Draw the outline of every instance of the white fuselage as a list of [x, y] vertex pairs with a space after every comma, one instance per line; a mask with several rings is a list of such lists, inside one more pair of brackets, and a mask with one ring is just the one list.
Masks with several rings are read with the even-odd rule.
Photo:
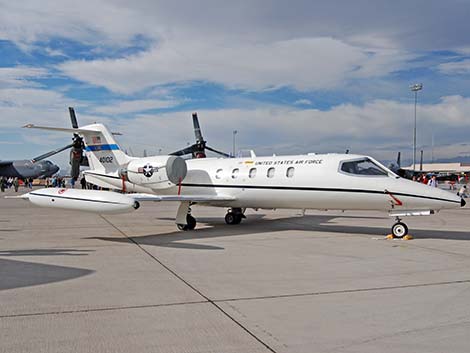
[[[342, 163], [366, 157], [364, 156], [345, 154], [310, 154], [306, 155], [224, 159], [218, 158], [211, 158], [187, 160], [187, 174], [180, 186], [176, 185], [165, 189], [153, 189], [142, 184], [123, 182], [117, 173], [106, 173], [98, 169], [85, 172], [87, 181], [105, 187], [122, 189], [124, 183], [127, 191], [136, 192], [149, 192], [161, 195], [174, 195], [178, 192], [182, 195], [222, 195], [235, 197], [235, 201], [216, 201], [204, 203], [215, 206], [247, 208], [266, 208], [325, 209], [348, 210], [381, 210], [385, 211], [406, 210], [436, 210], [460, 207], [460, 198], [448, 192], [401, 178], [387, 170], [388, 175], [357, 175], [345, 172], [341, 168]], [[371, 158], [367, 157], [385, 169], [381, 164]]]

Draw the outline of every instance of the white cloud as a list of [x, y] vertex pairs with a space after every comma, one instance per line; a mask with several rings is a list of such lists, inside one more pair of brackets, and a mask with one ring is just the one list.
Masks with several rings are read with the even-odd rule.
[[443, 63], [438, 65], [438, 70], [446, 74], [452, 75], [465, 74], [469, 74], [470, 72], [470, 59], [465, 59], [465, 60], [453, 62]]
[[[376, 100], [362, 105], [342, 104], [325, 111], [314, 109], [300, 109], [276, 106], [247, 109], [198, 110], [203, 135], [212, 147], [227, 151], [231, 151], [231, 134], [234, 129], [238, 130], [237, 145], [245, 149], [254, 149], [260, 154], [291, 154], [311, 152], [342, 152], [348, 148], [355, 153], [369, 154], [382, 159], [394, 159], [398, 150], [402, 151], [405, 159], [412, 146], [413, 102], [405, 103], [388, 100]], [[68, 127], [70, 123], [66, 106], [79, 103], [68, 101], [58, 93], [43, 92], [33, 89], [26, 90], [18, 89], [18, 91], [7, 91], [4, 96], [10, 97], [8, 104], [0, 103], [0, 125], [4, 133], [20, 134], [31, 156], [38, 153], [37, 144], [42, 145], [41, 152], [68, 143], [71, 137], [66, 134], [52, 133], [22, 129], [18, 127], [30, 122], [37, 124]], [[161, 149], [164, 154], [186, 146], [187, 142], [193, 143], [194, 137], [191, 119], [191, 111], [160, 114], [139, 114], [132, 118], [118, 119], [85, 114], [76, 109], [80, 126], [95, 122], [104, 122], [111, 130], [123, 133], [120, 139], [124, 147], [130, 146], [139, 156], [144, 148], [151, 154]], [[459, 96], [443, 97], [437, 104], [419, 104], [418, 109], [418, 146], [426, 146], [426, 154], [430, 154], [431, 135], [435, 136], [435, 156], [452, 157], [461, 154], [470, 154], [470, 147], [461, 144], [467, 142], [470, 129], [470, 99]]]
[[310, 105], [312, 104], [311, 100], [307, 99], [299, 99], [294, 102], [294, 105]]
[[348, 79], [359, 77], [363, 78], [380, 76], [399, 68], [408, 56], [397, 51], [365, 51], [336, 39], [325, 38], [305, 38], [271, 42], [262, 44], [244, 43], [217, 43], [202, 41], [195, 42], [180, 40], [164, 41], [149, 51], [117, 59], [68, 61], [58, 66], [63, 73], [78, 80], [105, 87], [112, 91], [127, 94], [140, 91], [151, 86], [200, 80], [215, 82], [231, 88], [254, 90], [262, 90], [288, 86], [299, 90], [322, 89], [333, 89]]
[[449, 0], [445, 3], [438, 0], [420, 0], [413, 2], [391, 2], [387, 0], [376, 0], [373, 7], [367, 0], [297, 1], [290, 3], [280, 0], [261, 1], [240, 0], [235, 2], [197, 1], [136, 0], [131, 3], [123, 0], [83, 0], [79, 2], [72, 0], [44, 0], [39, 2], [34, 0], [13, 1], [1, 0], [0, 38], [26, 44], [53, 36], [100, 44], [106, 43], [118, 46], [126, 45], [135, 35], [143, 35], [153, 39], [163, 38], [170, 39], [180, 37], [205, 39], [209, 42], [223, 38], [231, 42], [255, 41], [264, 43], [303, 37], [320, 37], [329, 36], [354, 42], [384, 48], [449, 49], [469, 46], [468, 38], [469, 22], [467, 18], [469, 6], [467, 1]]
[[45, 47], [47, 48], [44, 48], [45, 53], [49, 56], [54, 57], [68, 57], [62, 50], [49, 48], [50, 47]]
[[51, 0], [40, 2], [32, 0], [26, 0], [21, 2], [1, 1], [2, 12], [0, 16], [0, 38], [13, 41], [26, 49], [36, 41], [46, 41], [51, 37], [61, 37], [76, 40], [87, 43], [97, 43], [113, 45], [127, 45], [132, 37], [137, 34], [148, 31], [130, 7], [122, 6], [111, 1], [95, 1]]
[[119, 101], [105, 106], [101, 106], [94, 108], [94, 111], [98, 113], [109, 114], [122, 114], [134, 112], [141, 112], [156, 109], [161, 109], [174, 107], [178, 106], [180, 102], [176, 100], [168, 100], [146, 99], [141, 100]]
[[[0, 38], [11, 40], [22, 46], [34, 46], [36, 42], [58, 37], [75, 40], [93, 46], [92, 51], [105, 51], [107, 46], [124, 47], [131, 45], [136, 37], [154, 47], [145, 53], [116, 59], [68, 62], [62, 66], [64, 72], [74, 78], [126, 94], [163, 83], [184, 82], [194, 80], [212, 81], [231, 87], [252, 90], [261, 90], [282, 86], [290, 86], [302, 90], [335, 88], [352, 78], [380, 77], [409, 66], [408, 61], [416, 56], [409, 53], [422, 46], [427, 47], [434, 43], [433, 50], [469, 47], [468, 38], [461, 29], [462, 36], [447, 33], [452, 27], [443, 24], [456, 22], [469, 27], [467, 19], [460, 21], [466, 7], [462, 1], [438, 10], [439, 6], [420, 6], [392, 4], [388, 1], [375, 1], [373, 8], [364, 2], [332, 1], [328, 2], [298, 1], [293, 5], [282, 1], [256, 2], [244, 0], [222, 5], [212, 2], [142, 0], [131, 3], [118, 0], [90, 1], [55, 0], [41, 1], [27, 0], [19, 2], [3, 1], [0, 17]], [[437, 17], [442, 25], [437, 28], [434, 24]], [[52, 51], [50, 55], [61, 55], [60, 51]]]
[[0, 141], [0, 145], [19, 145], [23, 144], [23, 142], [17, 141]]
[[4, 88], [32, 86], [36, 86], [38, 85], [30, 80], [31, 79], [43, 78], [48, 75], [48, 71], [43, 68], [32, 67], [22, 66], [17, 66], [15, 67], [0, 67], [0, 88]]
[[[227, 109], [198, 111], [204, 137], [213, 148], [231, 151], [231, 134], [234, 129], [238, 130], [237, 140], [240, 147], [248, 149], [253, 148], [261, 154], [285, 154], [313, 152], [342, 152], [348, 148], [357, 153], [369, 154], [382, 159], [394, 159], [398, 151], [402, 151], [405, 159], [412, 147], [413, 116], [414, 104], [383, 100], [376, 100], [360, 106], [350, 104], [338, 105], [326, 111], [311, 109], [295, 109], [277, 106], [251, 109]], [[444, 97], [438, 104], [420, 105], [418, 109], [418, 146], [429, 146], [434, 132], [436, 145], [435, 154], [443, 157], [447, 151], [456, 153], [445, 156], [449, 158], [463, 151], [460, 143], [469, 140], [466, 133], [470, 128], [470, 98], [454, 97]], [[192, 143], [194, 139], [191, 120], [191, 111], [149, 115], [139, 115], [132, 119], [120, 120], [114, 128], [124, 133], [123, 143], [137, 151], [144, 148], [155, 151], [161, 149], [167, 153], [185, 146], [187, 142]], [[455, 147], [443, 149], [441, 154], [439, 145], [449, 144]], [[157, 137], [153, 131], [160, 131]]]

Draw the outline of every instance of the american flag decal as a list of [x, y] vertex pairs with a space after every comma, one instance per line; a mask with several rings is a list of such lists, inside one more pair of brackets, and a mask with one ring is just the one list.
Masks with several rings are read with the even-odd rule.
[[101, 140], [100, 136], [92, 136], [92, 142], [94, 145], [99, 144], [101, 144]]

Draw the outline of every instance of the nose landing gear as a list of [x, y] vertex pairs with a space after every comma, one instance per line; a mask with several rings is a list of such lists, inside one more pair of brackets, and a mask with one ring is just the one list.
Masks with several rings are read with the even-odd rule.
[[406, 224], [400, 221], [402, 220], [398, 217], [396, 217], [396, 222], [392, 227], [391, 232], [392, 230], [392, 235], [396, 238], [401, 238], [405, 237], [408, 233], [408, 228]]

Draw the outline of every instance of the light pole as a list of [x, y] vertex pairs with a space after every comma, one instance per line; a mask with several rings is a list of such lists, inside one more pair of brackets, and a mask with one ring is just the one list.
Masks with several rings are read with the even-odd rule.
[[424, 84], [420, 83], [418, 84], [414, 84], [410, 86], [411, 91], [414, 92], [415, 96], [414, 115], [414, 128], [413, 149], [413, 172], [415, 172], [416, 168], [416, 152], [417, 132], [417, 92], [423, 89], [423, 85]]
[[232, 156], [235, 157], [235, 151], [236, 147], [235, 143], [236, 135], [238, 132], [237, 130], [233, 130], [233, 148], [232, 152], [233, 152]]

